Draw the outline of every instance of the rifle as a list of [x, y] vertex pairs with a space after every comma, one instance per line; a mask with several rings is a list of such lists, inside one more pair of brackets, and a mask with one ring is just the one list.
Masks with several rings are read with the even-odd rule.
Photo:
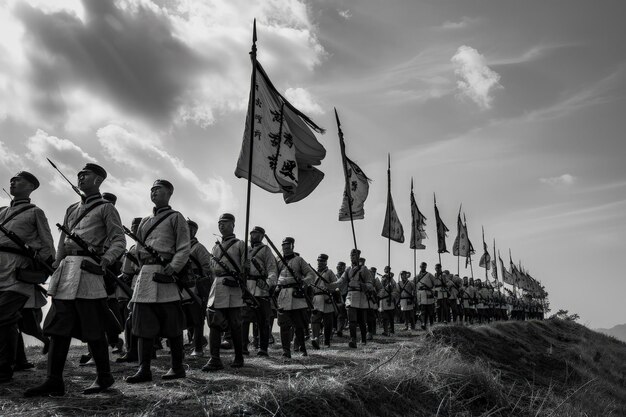
[[13, 196], [10, 196], [12, 195], [8, 192], [7, 191], [4, 187], [3, 190], [7, 195], [12, 202], [13, 200]]
[[308, 310], [313, 310], [313, 303], [310, 297], [305, 288], [305, 284], [299, 276], [295, 274], [295, 273], [283, 256], [278, 250], [267, 234], [264, 235], [264, 236], [271, 248], [272, 248], [288, 271], [293, 277], [296, 281], [304, 295], [305, 300], [307, 304]]
[[[266, 272], [256, 259], [253, 257], [254, 258], [250, 258], [250, 261], [255, 267], [263, 276], [267, 277], [267, 273]], [[277, 307], [277, 300], [275, 295], [273, 291], [270, 292], [270, 297], [273, 304], [273, 305]], [[266, 284], [267, 286], [267, 281]]]
[[[308, 285], [310, 285], [330, 298], [334, 310], [338, 315], [339, 310], [335, 300], [333, 296], [333, 292], [326, 288], [319, 287], [314, 283], [312, 283]], [[309, 264], [308, 265], [322, 281], [328, 284], [328, 283], [319, 272], [315, 269]]]
[[75, 192], [80, 196], [83, 197], [83, 195], [81, 191], [65, 176], [49, 158], [46, 158], [48, 161], [57, 172], [68, 182], [74, 191]]
[[254, 296], [247, 287], [247, 280], [241, 272], [239, 268], [232, 258], [223, 247], [219, 241], [216, 241], [216, 243], [222, 251], [223, 254], [235, 269], [234, 271], [226, 265], [226, 264], [209, 252], [209, 254], [214, 261], [231, 276], [234, 277], [242, 292], [242, 299], [247, 305], [253, 308], [258, 308], [261, 306]]
[[[155, 249], [141, 241], [136, 234], [135, 234], [125, 226], [122, 226], [125, 234], [135, 241], [138, 244], [144, 248], [149, 255], [158, 261], [161, 266], [165, 267], [168, 263]], [[189, 295], [191, 299], [201, 307], [203, 306], [202, 301], [196, 294], [184, 285], [180, 277], [176, 273], [172, 275], [172, 276], [179, 289], [183, 290]]]
[[[75, 233], [70, 232], [64, 225], [57, 223], [56, 225], [58, 229], [81, 248], [87, 255], [90, 258], [98, 264], [102, 262], [102, 257], [95, 252], [82, 238]], [[114, 281], [124, 292], [129, 298], [132, 298], [132, 291], [125, 282], [120, 279], [108, 266], [103, 272], [104, 272], [105, 281], [106, 279]]]

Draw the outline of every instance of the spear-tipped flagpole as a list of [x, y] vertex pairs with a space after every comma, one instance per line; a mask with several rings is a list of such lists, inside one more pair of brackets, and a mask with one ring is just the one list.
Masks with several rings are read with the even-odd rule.
[[344, 138], [340, 122], [336, 108], [334, 108], [338, 130], [338, 135], [340, 144], [340, 148], [345, 182], [344, 192], [346, 196], [348, 203], [348, 207], [350, 218], [352, 232], [354, 245], [354, 249], [358, 251], [353, 217], [352, 202], [352, 194], [351, 196], [348, 174], [347, 161], [346, 159]]
[[[417, 229], [416, 220], [412, 212], [412, 226], [411, 235], [415, 238], [416, 233]], [[414, 276], [417, 276], [416, 269], [416, 263], [417, 265], [416, 255], [417, 251], [415, 247], [413, 250]], [[412, 204], [414, 200], [413, 181], [413, 177], [411, 177], [411, 205], [413, 205]], [[412, 210], [412, 206], [411, 206], [411, 210]]]
[[[468, 250], [468, 256], [470, 267], [471, 274], [472, 278], [474, 278], [473, 271], [473, 267], [471, 255], [471, 247], [469, 247]], [[465, 213], [464, 214], [464, 226], [466, 233], [467, 231], [467, 227]], [[469, 236], [467, 236], [468, 242], [469, 244]], [[467, 262], [466, 265], [467, 267]]]
[[[438, 231], [439, 226], [440, 225], [436, 224], [438, 241], [438, 258], [440, 266], [442, 264], [441, 259], [441, 253], [439, 250], [439, 229]], [[436, 208], [436, 194], [437, 193], [433, 192], [434, 204], [435, 210]], [[436, 222], [437, 224], [437, 219], [436, 218]]]
[[7, 195], [12, 202], [13, 200], [13, 196], [11, 196], [9, 192], [4, 188], [3, 189], [3, 190]]
[[[390, 155], [388, 152], [388, 168], [387, 172], [388, 180], [388, 189], [387, 204], [389, 205], [390, 200], [391, 196], [391, 181], [390, 160]], [[391, 243], [390, 245], [391, 240], [390, 235], [391, 237], [391, 215], [388, 221], [388, 261], [387, 265], [391, 268], [390, 263], [390, 252]]]
[[69, 183], [72, 188], [79, 196], [83, 197], [83, 196], [82, 192], [78, 189], [78, 187], [71, 182], [60, 170], [49, 158], [46, 158], [48, 161], [57, 172]]
[[245, 266], [247, 264], [248, 254], [249, 223], [250, 219], [251, 192], [253, 161], [254, 137], [254, 131], [256, 99], [256, 90], [257, 86], [256, 81], [257, 62], [256, 57], [257, 50], [256, 43], [257, 39], [256, 26], [256, 18], [253, 21], [253, 30], [252, 45], [250, 53], [252, 68], [250, 101], [251, 111], [249, 122], [250, 123], [249, 130], [250, 131], [249, 144], [248, 178], [247, 187], [246, 217], [245, 226], [245, 241], [244, 260], [244, 273], [247, 273], [247, 269]]
[[[484, 248], [486, 248], [485, 240], [484, 235], [484, 226], [481, 226], [482, 232], [483, 249]], [[487, 263], [485, 266], [485, 280], [488, 281], [488, 269], [489, 265]]]
[[458, 225], [459, 225], [461, 211], [462, 207], [462, 203], [461, 202], [459, 209], [458, 217], [457, 222], [457, 236], [459, 240], [458, 239], [457, 256], [457, 275], [461, 276], [460, 275], [460, 244], [461, 246], [460, 238], [461, 230], [460, 230]]

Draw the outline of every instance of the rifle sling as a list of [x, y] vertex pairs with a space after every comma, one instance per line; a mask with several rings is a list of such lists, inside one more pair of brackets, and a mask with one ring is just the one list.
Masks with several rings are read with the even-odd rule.
[[157, 226], [161, 224], [162, 222], [173, 214], [178, 213], [178, 212], [173, 210], [168, 212], [154, 222], [146, 232], [143, 237], [143, 241], [146, 242], [149, 235], [155, 230]]
[[7, 223], [18, 215], [30, 209], [35, 207], [35, 205], [31, 204], [26, 204], [25, 206], [21, 207], [15, 211], [10, 215], [4, 219], [0, 225], [4, 226]]
[[[94, 203], [86, 209], [76, 218], [72, 224], [68, 229], [71, 233], [82, 219], [88, 214], [96, 208], [104, 204], [106, 204], [109, 202], [102, 200], [101, 200]], [[75, 212], [73, 210], [72, 214]], [[66, 222], [66, 226], [68, 225]]]

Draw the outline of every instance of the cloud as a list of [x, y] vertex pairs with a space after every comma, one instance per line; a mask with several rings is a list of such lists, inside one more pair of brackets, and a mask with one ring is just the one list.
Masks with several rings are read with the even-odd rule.
[[568, 186], [572, 185], [577, 181], [576, 177], [570, 174], [563, 174], [563, 175], [555, 177], [544, 178], [540, 178], [540, 182], [552, 186]]
[[487, 109], [491, 108], [493, 97], [492, 95], [495, 90], [503, 88], [500, 84], [500, 75], [487, 66], [485, 58], [475, 48], [464, 45], [459, 47], [456, 53], [451, 59], [455, 67], [455, 73], [459, 79], [457, 81], [457, 88], [461, 91], [461, 95], [469, 98], [477, 104], [482, 109]]
[[343, 19], [348, 20], [352, 17], [352, 12], [351, 14], [350, 10], [346, 9], [347, 10], [338, 10], [338, 13]]
[[301, 111], [306, 114], [322, 114], [325, 112], [320, 105], [316, 103], [310, 93], [306, 89], [302, 88], [288, 88], [285, 92], [285, 97], [292, 104]]
[[471, 24], [477, 21], [477, 19], [470, 18], [466, 16], [463, 16], [460, 21], [456, 22], [450, 21], [445, 21], [440, 27], [440, 29], [447, 30], [457, 30], [466, 28]]

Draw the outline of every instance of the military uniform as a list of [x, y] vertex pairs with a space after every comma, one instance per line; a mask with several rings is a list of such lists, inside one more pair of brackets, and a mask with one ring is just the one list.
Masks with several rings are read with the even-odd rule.
[[[45, 298], [35, 289], [35, 285], [21, 281], [18, 270], [32, 267], [33, 263], [14, 242], [9, 239], [4, 233], [0, 233], [0, 382], [8, 382], [12, 378], [20, 336], [18, 329], [19, 324], [22, 320], [22, 309], [30, 302], [29, 308], [40, 309], [45, 303]], [[29, 198], [19, 199], [15, 198], [9, 207], [0, 207], [0, 222], [5, 228], [14, 233], [29, 246], [38, 251], [38, 258], [44, 261], [54, 258], [54, 246], [48, 222], [43, 211], [31, 203]], [[16, 175], [30, 182], [37, 188], [40, 182], [30, 173], [21, 172]]]
[[[248, 255], [250, 262], [250, 270], [247, 280], [247, 287], [250, 292], [258, 302], [258, 308], [247, 306], [243, 306], [243, 323], [242, 330], [243, 350], [245, 354], [248, 351], [250, 323], [256, 323], [259, 337], [259, 356], [267, 356], [269, 343], [269, 338], [271, 330], [270, 325], [270, 320], [272, 316], [272, 302], [270, 294], [270, 290], [273, 292], [277, 284], [277, 267], [276, 262], [269, 247], [261, 242], [256, 242], [249, 248]], [[251, 233], [259, 233], [264, 235], [265, 231], [263, 228], [256, 226]]]
[[433, 325], [435, 312], [434, 310], [435, 306], [434, 288], [436, 284], [434, 276], [425, 270], [426, 264], [422, 263], [422, 269], [415, 279], [415, 287], [416, 285], [418, 303], [420, 307], [422, 323], [421, 328], [425, 331], [428, 324]]
[[383, 326], [383, 335], [388, 336], [395, 333], [394, 318], [395, 307], [399, 294], [398, 286], [393, 278], [393, 273], [389, 272], [382, 276], [381, 282], [381, 287], [378, 292], [379, 304], [379, 310], [382, 316]]
[[464, 288], [462, 296], [463, 307], [464, 311], [464, 318], [466, 323], [473, 324], [476, 313], [477, 291], [476, 287], [473, 285], [474, 283], [473, 279], [467, 280], [467, 277], [464, 277]]
[[[347, 297], [348, 289], [348, 281], [343, 281], [337, 283], [337, 289], [340, 293], [341, 301], [338, 305], [338, 313], [336, 316], [336, 333], [338, 337], [343, 337], [343, 331], [346, 325], [347, 317], [347, 311], [345, 303]], [[337, 273], [335, 274], [338, 278], [342, 276], [345, 271], [345, 262], [339, 261], [337, 267]]]
[[[132, 305], [124, 292], [118, 286], [116, 293], [121, 303], [125, 305], [124, 309], [126, 317], [124, 323], [124, 335], [126, 346], [126, 353], [122, 356], [116, 359], [117, 363], [128, 362], [134, 362], [138, 361], [138, 337], [132, 334]], [[132, 245], [127, 251], [123, 258], [121, 271], [122, 273], [121, 278], [133, 291], [136, 285], [136, 282], [140, 269], [136, 245]], [[135, 234], [142, 218], [134, 218], [132, 228]]]
[[401, 271], [401, 281], [398, 285], [399, 290], [400, 308], [403, 315], [405, 326], [405, 330], [408, 330], [409, 326], [413, 331], [415, 328], [415, 297], [416, 293], [415, 288], [415, 284], [409, 280], [410, 273], [406, 271]]
[[435, 294], [437, 299], [436, 303], [437, 309], [437, 316], [438, 322], [442, 323], [447, 323], [449, 320], [449, 292], [448, 288], [447, 283], [448, 278], [446, 273], [441, 271], [441, 267], [438, 263], [436, 267], [437, 270], [435, 274]]
[[[278, 261], [278, 270], [279, 274], [277, 287], [280, 291], [277, 298], [278, 310], [278, 323], [280, 327], [281, 342], [284, 356], [290, 357], [291, 353], [290, 338], [291, 340], [291, 330], [294, 330], [297, 344], [300, 348], [304, 355], [306, 355], [304, 333], [308, 320], [307, 313], [308, 307], [304, 292], [307, 288], [303, 288], [299, 282], [306, 284], [313, 283], [316, 277], [315, 273], [311, 268], [300, 256], [294, 253], [283, 256], [289, 267], [284, 266], [282, 259]], [[283, 245], [295, 243], [293, 238], [287, 238], [283, 240]], [[297, 278], [292, 275], [290, 268], [297, 276]]]
[[[368, 340], [372, 340], [374, 335], [376, 335], [376, 325], [378, 317], [378, 310], [379, 306], [378, 293], [382, 287], [380, 281], [376, 275], [376, 268], [370, 268], [370, 272], [372, 279], [373, 290], [367, 294], [370, 302], [369, 307], [367, 314], [367, 326], [368, 332], [367, 336]], [[363, 264], [365, 261], [363, 258]]]
[[461, 303], [461, 294], [462, 282], [461, 278], [457, 276], [448, 275], [449, 299], [450, 308], [452, 313], [452, 321], [455, 323], [462, 322], [463, 314]]
[[[319, 348], [319, 338], [321, 331], [323, 326], [324, 338], [324, 345], [330, 346], [332, 332], [333, 318], [335, 311], [331, 297], [320, 290], [325, 289], [330, 291], [334, 290], [337, 278], [333, 271], [326, 267], [318, 269], [319, 276], [315, 277], [314, 285], [320, 288], [320, 289], [314, 289], [313, 308], [311, 319], [312, 337], [311, 341], [314, 348]], [[320, 254], [317, 260], [325, 263], [328, 259], [328, 255], [324, 254]]]

